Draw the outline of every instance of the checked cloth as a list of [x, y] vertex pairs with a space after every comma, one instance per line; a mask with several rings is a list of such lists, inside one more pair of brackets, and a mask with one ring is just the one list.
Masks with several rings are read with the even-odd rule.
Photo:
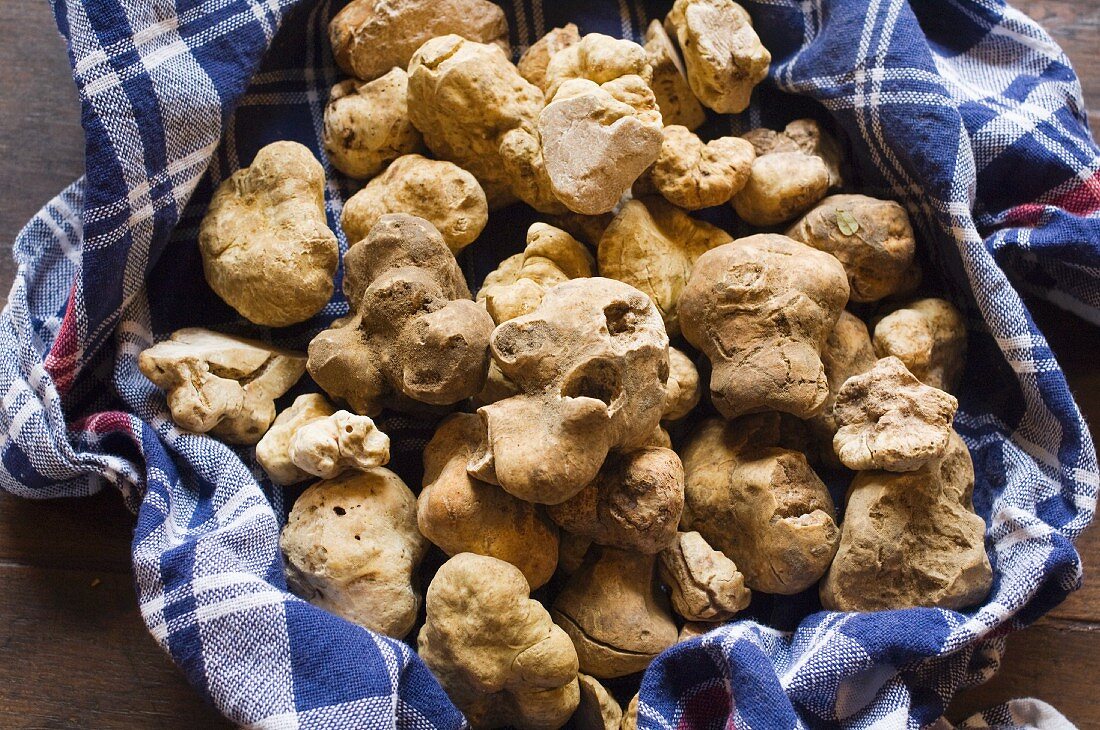
[[[44, 208], [14, 241], [18, 273], [0, 323], [0, 486], [27, 499], [87, 495], [112, 485], [137, 514], [132, 554], [137, 595], [147, 628], [199, 691], [236, 724], [270, 728], [458, 728], [465, 722], [409, 646], [356, 627], [287, 593], [277, 537], [294, 493], [270, 488], [249, 452], [178, 430], [168, 418], [164, 397], [135, 367], [138, 352], [182, 326], [207, 326], [304, 350], [311, 336], [348, 308], [339, 293], [315, 319], [271, 332], [241, 321], [204, 283], [196, 240], [198, 224], [214, 187], [273, 140], [298, 140], [319, 154], [323, 106], [338, 75], [327, 42], [326, 25], [341, 3], [330, 0], [53, 0], [81, 99], [88, 173]], [[1020, 291], [1040, 295], [1100, 323], [1100, 156], [1088, 129], [1080, 85], [1064, 54], [1040, 27], [1000, 0], [750, 0], [745, 3], [775, 61], [750, 110], [732, 121], [713, 119], [703, 131], [714, 136], [816, 114], [846, 139], [858, 190], [902, 201], [916, 224], [925, 274], [966, 313], [971, 341], [957, 425], [975, 457], [975, 506], [988, 525], [986, 546], [996, 574], [992, 594], [971, 614], [925, 608], [860, 615], [822, 612], [814, 594], [756, 600], [746, 618], [668, 650], [643, 676], [639, 728], [917, 728], [937, 722], [955, 691], [987, 679], [997, 666], [1006, 634], [1037, 619], [1079, 585], [1082, 565], [1072, 543], [1094, 515], [1098, 483], [1096, 451], [1056, 361], [1022, 301]], [[503, 3], [517, 52], [554, 26], [575, 20], [584, 31], [639, 38], [650, 19], [664, 16], [668, 2], [514, 0]], [[500, 214], [461, 261], [472, 282], [523, 244], [524, 211]], [[426, 424], [394, 417], [381, 422], [394, 441], [394, 466], [415, 489]], [[351, 184], [328, 167], [327, 210], [334, 231]], [[1022, 726], [1033, 713], [1004, 705], [975, 720], [978, 726]], [[844, 485], [831, 485], [841, 506]]]

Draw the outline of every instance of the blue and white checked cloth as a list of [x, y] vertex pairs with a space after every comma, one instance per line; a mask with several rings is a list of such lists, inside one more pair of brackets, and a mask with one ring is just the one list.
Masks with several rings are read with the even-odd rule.
[[[206, 325], [299, 348], [348, 306], [339, 295], [312, 321], [270, 334], [243, 322], [207, 288], [201, 273], [196, 229], [213, 188], [269, 142], [293, 138], [319, 153], [323, 104], [337, 77], [325, 31], [338, 3], [327, 0], [54, 0], [58, 26], [67, 39], [87, 137], [87, 174], [43, 209], [14, 242], [19, 271], [0, 324], [0, 486], [28, 499], [88, 495], [111, 483], [138, 514], [132, 557], [140, 607], [148, 628], [199, 691], [239, 724], [276, 728], [459, 727], [463, 720], [407, 644], [369, 633], [287, 594], [276, 539], [290, 496], [269, 487], [247, 452], [178, 431], [167, 417], [164, 398], [136, 369], [136, 354], [181, 325]], [[987, 678], [997, 665], [1006, 633], [1035, 620], [1080, 584], [1081, 565], [1072, 543], [1094, 515], [1098, 483], [1095, 449], [1051, 351], [1019, 298], [1021, 289], [1041, 294], [1091, 320], [1100, 322], [1100, 157], [1088, 130], [1080, 86], [1062, 51], [1028, 17], [996, 0], [750, 0], [747, 5], [776, 62], [752, 109], [733, 123], [733, 132], [809, 114], [828, 115], [850, 144], [859, 185], [869, 193], [903, 200], [920, 230], [925, 269], [967, 313], [972, 343], [957, 425], [975, 456], [977, 509], [989, 524], [986, 544], [997, 576], [989, 600], [973, 613], [920, 609], [861, 615], [819, 612], [813, 595], [757, 602], [752, 617], [670, 650], [644, 675], [638, 726], [695, 728], [920, 727], [938, 720], [955, 691]], [[636, 38], [669, 3], [580, 0], [515, 0], [505, 4], [516, 49], [570, 19], [590, 30]], [[517, 215], [499, 215], [462, 262], [473, 279], [523, 244]], [[384, 425], [394, 438], [396, 468], [416, 486], [423, 425], [396, 419]], [[328, 168], [327, 209], [334, 230], [350, 185]], [[1001, 707], [984, 720], [1017, 724], [1018, 708]]]

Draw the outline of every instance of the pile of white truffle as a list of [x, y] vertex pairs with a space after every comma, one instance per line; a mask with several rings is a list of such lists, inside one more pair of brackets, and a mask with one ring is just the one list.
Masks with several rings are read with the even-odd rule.
[[[352, 77], [334, 86], [325, 115], [324, 148], [333, 167], [364, 185], [343, 207], [343, 287], [350, 311], [317, 334], [305, 355], [199, 328], [182, 329], [140, 355], [140, 368], [166, 395], [177, 426], [248, 447], [276, 486], [313, 482], [295, 502], [282, 536], [288, 585], [305, 599], [362, 626], [400, 639], [415, 629], [422, 602], [418, 574], [430, 545], [450, 557], [430, 580], [418, 640], [420, 655], [473, 726], [632, 728], [637, 698], [624, 711], [599, 681], [640, 672], [667, 647], [729, 620], [749, 605], [751, 593], [794, 594], [818, 585], [824, 607], [846, 611], [923, 606], [966, 607], [983, 599], [992, 583], [982, 520], [972, 510], [973, 465], [952, 424], [967, 341], [963, 318], [947, 300], [913, 297], [920, 283], [909, 216], [897, 203], [839, 191], [844, 185], [841, 146], [814, 120], [705, 141], [695, 134], [708, 115], [742, 112], [771, 63], [746, 11], [731, 0], [676, 0], [664, 22], [653, 21], [642, 45], [566, 26], [554, 29], [512, 62], [504, 13], [487, 0], [353, 0], [330, 24], [335, 60]], [[218, 187], [202, 223], [199, 240], [208, 285], [250, 323], [278, 328], [309, 320], [331, 301], [340, 257], [338, 239], [325, 220], [325, 169], [304, 145], [279, 141]], [[502, 260], [473, 297], [454, 255], [479, 241], [491, 212], [517, 202], [539, 212], [522, 252]], [[387, 465], [391, 442], [372, 420], [385, 410], [432, 414], [441, 420], [424, 453], [419, 496]], [[760, 233], [737, 239], [689, 212], [724, 204]], [[843, 524], [818, 471], [851, 469]], [[277, 411], [276, 403], [307, 371], [319, 389]]]

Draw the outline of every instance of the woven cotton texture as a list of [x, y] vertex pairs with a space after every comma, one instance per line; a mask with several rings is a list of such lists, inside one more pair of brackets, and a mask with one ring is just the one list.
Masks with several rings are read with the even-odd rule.
[[[0, 324], [1, 438], [0, 487], [28, 499], [86, 495], [112, 484], [138, 514], [132, 557], [141, 612], [151, 632], [200, 692], [237, 724], [276, 728], [458, 728], [464, 721], [408, 645], [358, 628], [287, 593], [277, 538], [293, 493], [270, 488], [249, 453], [175, 428], [162, 395], [136, 368], [137, 353], [182, 326], [206, 326], [299, 348], [348, 306], [340, 295], [308, 323], [271, 332], [245, 323], [209, 290], [202, 275], [196, 230], [213, 188], [270, 141], [296, 139], [322, 156], [319, 137], [328, 88], [338, 79], [325, 30], [339, 3], [295, 0], [54, 0], [58, 26], [68, 42], [87, 135], [87, 175], [42, 209], [14, 242], [19, 271]], [[926, 609], [850, 615], [821, 612], [814, 594], [754, 603], [752, 617], [673, 648], [655, 662], [642, 681], [639, 728], [920, 727], [939, 719], [955, 690], [985, 679], [996, 667], [1006, 632], [1035, 620], [1080, 584], [1081, 565], [1072, 543], [1094, 514], [1098, 481], [1095, 450], [1056, 361], [1017, 293], [1027, 289], [1100, 323], [1100, 160], [1088, 129], [1079, 84], [1061, 49], [1025, 15], [994, 0], [765, 0], [745, 3], [775, 61], [750, 111], [732, 121], [711, 120], [708, 134], [728, 133], [817, 113], [847, 139], [859, 190], [904, 202], [918, 230], [925, 273], [967, 314], [971, 345], [957, 425], [975, 457], [975, 506], [988, 525], [986, 544], [996, 576], [992, 594], [974, 613]], [[516, 0], [504, 4], [517, 51], [556, 25], [575, 20], [583, 31], [638, 38], [669, 3]], [[461, 260], [473, 282], [522, 244], [525, 211], [500, 214]], [[393, 416], [381, 424], [394, 440], [394, 467], [417, 489], [425, 425]], [[326, 163], [326, 207], [334, 230], [351, 185]], [[1006, 709], [986, 715], [1007, 721], [1018, 716]]]

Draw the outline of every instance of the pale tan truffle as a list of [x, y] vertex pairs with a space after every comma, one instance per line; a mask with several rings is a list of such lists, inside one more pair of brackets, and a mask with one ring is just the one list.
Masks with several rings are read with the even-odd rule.
[[665, 125], [680, 125], [690, 130], [698, 128], [706, 119], [705, 111], [694, 94], [688, 82], [680, 55], [659, 20], [652, 20], [647, 29], [644, 46], [654, 73], [651, 84]]
[[834, 255], [842, 263], [848, 275], [852, 302], [873, 302], [896, 293], [906, 284], [914, 260], [915, 242], [908, 215], [900, 204], [859, 195], [835, 195], [827, 197], [788, 230], [787, 236]]
[[304, 492], [295, 503], [279, 541], [286, 561], [287, 584], [296, 594], [322, 608], [362, 626], [396, 638], [404, 637], [413, 627], [421, 600], [415, 576], [428, 544], [416, 529], [415, 496], [395, 473], [381, 467], [366, 471], [351, 473], [339, 479], [319, 482]]
[[546, 507], [547, 515], [569, 533], [592, 539], [593, 543], [651, 554], [662, 550], [674, 540], [683, 507], [684, 482], [683, 467], [678, 456], [669, 448], [647, 447], [622, 453], [611, 454], [594, 480], [566, 502]]
[[664, 128], [661, 152], [647, 174], [647, 181], [671, 203], [687, 210], [695, 210], [724, 204], [745, 186], [751, 173], [755, 153], [750, 143], [738, 137], [721, 137], [705, 143], [685, 127], [672, 125]]
[[767, 227], [786, 222], [808, 210], [825, 196], [829, 186], [829, 173], [822, 158], [800, 152], [778, 152], [756, 157], [748, 180], [738, 193], [733, 196], [732, 204], [739, 217], [754, 226]]
[[843, 185], [842, 168], [843, 153], [837, 141], [814, 119], [805, 118], [792, 121], [781, 132], [759, 127], [741, 136], [752, 143], [757, 155], [761, 156], [775, 152], [791, 152], [800, 151], [806, 154], [821, 157], [829, 172], [829, 184], [832, 189]]
[[914, 301], [888, 314], [875, 326], [873, 340], [876, 353], [879, 357], [894, 356], [900, 359], [917, 378], [928, 385], [949, 392], [956, 392], [965, 362], [967, 337], [965, 321], [957, 308], [945, 299], [926, 298]]
[[474, 176], [451, 162], [433, 160], [411, 153], [398, 158], [380, 175], [373, 179], [347, 201], [343, 210], [341, 222], [348, 240], [352, 244], [364, 239], [383, 216], [392, 213], [404, 213], [425, 219], [439, 231], [449, 249], [456, 254], [475, 241], [488, 222], [488, 207], [485, 194]]
[[300, 354], [261, 343], [200, 328], [184, 328], [174, 332], [170, 338], [143, 351], [138, 358], [139, 371], [165, 392], [173, 421], [183, 429], [198, 433], [207, 433], [233, 444], [253, 444], [259, 441], [276, 417], [274, 400], [291, 388], [305, 371], [305, 358]]
[[296, 466], [308, 474], [325, 479], [332, 479], [347, 471], [364, 470], [388, 464], [390, 442], [388, 436], [376, 428], [371, 418], [340, 410], [324, 418], [315, 420], [304, 425], [296, 431], [289, 444], [289, 458]]
[[247, 320], [261, 325], [281, 327], [301, 322], [320, 311], [331, 298], [339, 254], [338, 240], [327, 224], [324, 201], [324, 170], [308, 148], [296, 142], [269, 143], [258, 152], [251, 165], [236, 172], [218, 186], [200, 225], [199, 244], [205, 277], [213, 291]]
[[611, 449], [634, 449], [647, 443], [659, 423], [663, 411], [668, 370], [668, 339], [656, 308], [645, 294], [621, 282], [595, 277], [568, 281], [547, 290], [540, 305], [531, 313], [501, 323], [493, 332], [490, 344], [492, 358], [521, 394], [478, 408], [485, 428], [484, 445], [467, 466], [472, 476], [499, 485], [516, 497], [537, 503], [557, 504], [570, 498], [593, 480]]
[[676, 642], [677, 630], [670, 612], [667, 599], [657, 586], [654, 574], [655, 556], [635, 553], [605, 547], [590, 552], [580, 570], [572, 575], [553, 603], [551, 613], [555, 622], [566, 631], [576, 648], [581, 671], [599, 678], [613, 678], [644, 670], [655, 657]]
[[702, 394], [702, 385], [698, 371], [693, 361], [681, 350], [670, 346], [669, 351], [670, 370], [666, 388], [666, 401], [661, 421], [677, 421], [687, 416], [700, 401]]
[[940, 390], [923, 384], [912, 375], [898, 358], [891, 356], [880, 360], [867, 372], [850, 377], [837, 394], [834, 412], [838, 428], [833, 440], [834, 448], [841, 462], [850, 469], [859, 470], [882, 469], [899, 472], [914, 471], [925, 464], [943, 457], [952, 432], [951, 425], [959, 403], [954, 397]]
[[454, 414], [443, 421], [424, 450], [424, 486], [418, 498], [418, 525], [425, 536], [450, 556], [466, 552], [494, 557], [516, 566], [532, 588], [538, 588], [550, 579], [558, 562], [558, 533], [555, 525], [530, 503], [515, 498], [497, 486], [480, 481], [466, 474], [466, 463], [478, 445], [481, 434], [479, 418], [472, 414]]
[[581, 39], [577, 25], [569, 23], [559, 28], [554, 28], [533, 44], [523, 54], [517, 64], [518, 71], [526, 80], [542, 89], [546, 89], [546, 77], [547, 67], [552, 56], [570, 46], [577, 44]]
[[481, 391], [489, 368], [488, 343], [493, 323], [487, 313], [473, 302], [461, 271], [438, 231], [426, 220], [402, 214], [384, 215], [366, 239], [352, 246], [344, 256], [344, 290], [350, 303], [350, 314], [316, 336], [309, 345], [309, 372], [320, 387], [332, 398], [345, 400], [355, 412], [374, 417], [384, 406], [405, 410], [454, 404]]
[[377, 429], [370, 418], [336, 410], [321, 394], [306, 394], [298, 397], [290, 407], [279, 414], [272, 426], [256, 446], [256, 458], [274, 484], [289, 485], [314, 477], [332, 479], [347, 471], [368, 469], [385, 465], [389, 460], [389, 437]]
[[294, 464], [290, 457], [290, 443], [297, 430], [307, 423], [332, 415], [337, 410], [323, 394], [309, 393], [298, 396], [289, 407], [280, 412], [263, 437], [256, 445], [256, 459], [274, 484], [282, 486], [290, 485], [308, 479], [311, 475]]
[[677, 304], [684, 338], [707, 355], [713, 365], [710, 386], [713, 405], [726, 417], [774, 409], [806, 419], [820, 412], [830, 392], [819, 353], [848, 299], [848, 283], [842, 267], [834, 257], [778, 234], [758, 234], [710, 250], [698, 258]]
[[497, 324], [531, 312], [540, 304], [546, 290], [560, 283], [574, 278], [591, 277], [595, 272], [595, 261], [585, 246], [564, 231], [544, 223], [536, 222], [528, 228], [525, 251], [507, 258], [497, 268], [486, 276], [475, 299], [486, 308]]
[[541, 139], [543, 159], [553, 195], [571, 211], [587, 215], [594, 215], [611, 211], [638, 177], [656, 160], [661, 148], [661, 117], [652, 92], [640, 75], [625, 75], [600, 84], [586, 78], [570, 79], [563, 83], [539, 116], [538, 131]]
[[658, 572], [662, 580], [669, 588], [673, 608], [684, 620], [714, 622], [726, 621], [749, 605], [751, 594], [744, 584], [744, 577], [733, 562], [721, 552], [714, 550], [698, 532], [680, 532], [670, 546], [658, 555]]
[[[513, 184], [517, 169], [524, 169], [529, 176], [538, 176], [538, 160], [524, 159], [508, 161], [502, 154], [502, 146], [508, 147], [510, 155], [533, 154], [538, 151], [536, 123], [545, 102], [541, 90], [524, 79], [499, 47], [466, 40], [456, 35], [444, 35], [424, 43], [413, 55], [408, 67], [409, 81], [408, 105], [410, 118], [423, 135], [426, 144], [436, 157], [453, 162], [474, 175], [484, 190], [491, 210], [516, 200]], [[524, 180], [524, 191], [538, 191], [548, 187], [548, 181]], [[524, 200], [544, 212], [562, 212], [544, 200]]]
[[753, 88], [767, 76], [771, 59], [770, 53], [762, 44], [753, 27], [751, 17], [741, 6], [731, 0], [676, 0], [665, 22], [666, 31], [677, 39], [684, 58], [688, 80], [695, 95], [704, 105], [720, 113], [739, 113], [748, 107]]
[[751, 589], [768, 593], [795, 594], [815, 584], [828, 569], [840, 539], [833, 503], [825, 486], [810, 467], [803, 453], [780, 447], [779, 414], [769, 413], [743, 417], [726, 423], [708, 418], [691, 436], [682, 452], [685, 471], [685, 506], [680, 529], [698, 531], [706, 541], [732, 559]]
[[536, 601], [529, 598], [529, 588], [520, 571], [510, 564], [490, 557], [463, 553], [448, 560], [435, 575], [427, 591], [425, 624], [418, 637], [418, 653], [474, 729], [513, 726], [519, 730], [561, 728], [579, 704], [578, 657], [567, 635], [552, 623], [549, 613]]
[[601, 85], [624, 76], [632, 75], [639, 76], [647, 86], [652, 78], [652, 70], [646, 50], [632, 41], [613, 37], [598, 33], [585, 34], [576, 44], [569, 44], [549, 58], [546, 70], [544, 90], [548, 100], [552, 99], [564, 83], [570, 80], [585, 79]]
[[660, 312], [669, 335], [676, 336], [680, 331], [678, 301], [697, 259], [706, 252], [732, 240], [728, 233], [708, 223], [694, 219], [658, 196], [627, 201], [600, 240], [597, 256], [601, 275], [628, 283], [649, 295]]
[[329, 160], [340, 172], [357, 179], [367, 179], [377, 174], [390, 162], [403, 155], [417, 152], [423, 148], [423, 141], [419, 132], [410, 122], [407, 109], [407, 75], [403, 68], [394, 68], [374, 81], [364, 82], [357, 79], [346, 79], [333, 86], [324, 114], [323, 141]]
[[353, 0], [334, 17], [329, 26], [330, 39], [336, 61], [346, 73], [368, 81], [382, 75], [394, 67], [406, 68], [416, 49], [434, 37], [452, 34], [477, 42], [497, 45], [505, 52], [509, 51], [507, 19], [499, 6], [487, 0]]
[[839, 551], [820, 589], [822, 602], [826, 609], [844, 611], [873, 611], [923, 606], [962, 610], [984, 600], [992, 586], [992, 570], [984, 545], [986, 525], [973, 509], [974, 469], [967, 447], [959, 436], [953, 433], [945, 457], [914, 472], [865, 471], [858, 473], [850, 486]]

